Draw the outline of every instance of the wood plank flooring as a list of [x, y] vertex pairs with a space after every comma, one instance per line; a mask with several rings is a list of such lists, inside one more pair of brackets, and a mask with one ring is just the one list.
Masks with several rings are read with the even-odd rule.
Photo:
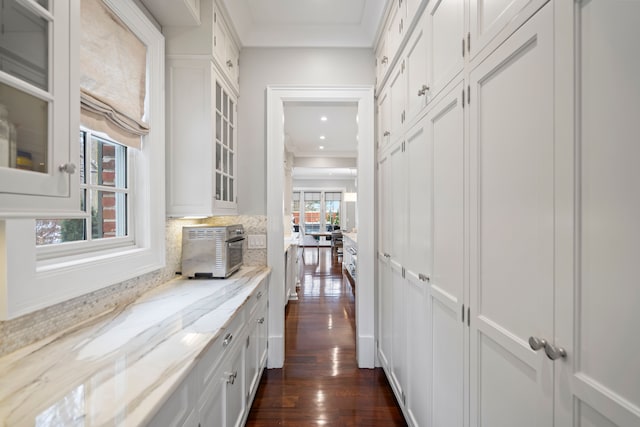
[[407, 426], [382, 369], [358, 369], [355, 350], [355, 302], [352, 286], [341, 271], [341, 258], [331, 257], [331, 248], [320, 248], [319, 257], [316, 248], [309, 248], [305, 253], [301, 282], [298, 292], [299, 300], [288, 302], [285, 323], [285, 360], [283, 368], [265, 370], [246, 425], [251, 426]]

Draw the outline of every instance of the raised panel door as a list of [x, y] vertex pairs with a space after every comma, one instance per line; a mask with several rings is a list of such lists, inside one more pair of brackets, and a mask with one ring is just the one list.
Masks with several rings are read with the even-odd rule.
[[586, 427], [628, 427], [640, 425], [640, 371], [637, 356], [640, 352], [636, 323], [640, 289], [637, 282], [637, 266], [640, 255], [638, 218], [640, 214], [640, 194], [637, 187], [640, 182], [638, 128], [640, 86], [637, 79], [640, 71], [636, 42], [640, 36], [640, 1], [596, 1], [575, 2], [569, 18], [576, 18], [577, 119], [576, 134], [577, 183], [575, 241], [577, 245], [573, 260], [570, 256], [564, 261], [575, 266], [574, 282], [560, 283], [557, 320], [559, 335], [556, 346], [567, 348], [567, 360], [557, 359], [557, 404], [563, 425]]
[[413, 120], [427, 104], [428, 91], [427, 70], [427, 58], [428, 54], [427, 45], [426, 29], [424, 25], [425, 19], [425, 15], [423, 15], [416, 27], [407, 46], [405, 55], [407, 91], [406, 98], [406, 122], [410, 124]]
[[534, 353], [527, 342], [531, 336], [552, 341], [554, 334], [554, 150], [553, 9], [546, 6], [470, 73], [471, 102], [469, 106], [470, 128], [470, 376], [470, 420], [472, 426], [552, 426], [553, 404], [553, 365], [542, 350]]
[[244, 372], [243, 366], [244, 362], [244, 353], [242, 348], [238, 348], [235, 353], [230, 358], [223, 369], [223, 374], [225, 378], [224, 392], [225, 422], [226, 427], [239, 427], [242, 422], [245, 409], [245, 401], [243, 392]]
[[406, 200], [403, 211], [406, 218], [405, 238], [403, 239], [408, 249], [404, 255], [403, 264], [406, 269], [417, 277], [430, 275], [432, 270], [433, 234], [433, 169], [434, 165], [432, 141], [429, 134], [429, 130], [425, 127], [427, 120], [423, 119], [408, 133], [405, 142], [404, 165]]
[[405, 76], [404, 71], [405, 65], [404, 61], [399, 62], [392, 72], [389, 84], [389, 95], [390, 99], [389, 104], [389, 116], [390, 138], [391, 143], [395, 143], [402, 137], [405, 118], [405, 101], [406, 97]]
[[470, 48], [466, 45], [473, 58], [488, 45], [494, 38], [498, 44], [505, 39], [523, 23], [545, 4], [549, 0], [494, 0], [490, 1], [478, 0], [470, 0], [470, 11], [469, 22], [470, 38], [466, 41], [470, 42]]
[[380, 94], [378, 98], [378, 148], [382, 149], [390, 143], [391, 133], [390, 113], [391, 115], [389, 91], [387, 86]]
[[402, 400], [403, 390], [406, 384], [407, 370], [407, 364], [406, 360], [407, 354], [407, 321], [405, 301], [405, 280], [402, 266], [396, 261], [391, 259], [390, 263], [391, 289], [391, 339], [392, 351], [390, 367], [391, 381], [399, 399], [401, 405], [405, 405]]
[[407, 192], [406, 173], [406, 164], [404, 152], [404, 142], [396, 144], [390, 152], [389, 157], [389, 167], [387, 176], [389, 188], [389, 224], [390, 228], [389, 243], [391, 259], [401, 264], [405, 261], [406, 251], [407, 220], [406, 197]]
[[429, 426], [429, 414], [432, 410], [429, 404], [429, 389], [428, 385], [431, 381], [430, 372], [431, 361], [429, 344], [430, 326], [429, 320], [430, 316], [427, 297], [427, 283], [411, 272], [406, 272], [406, 278], [404, 282], [406, 303], [403, 312], [406, 317], [406, 383], [403, 388], [405, 393], [405, 404], [406, 412], [411, 422], [414, 427]]
[[430, 427], [459, 427], [463, 426], [464, 400], [464, 386], [463, 382], [465, 341], [464, 303], [465, 293], [465, 224], [464, 220], [465, 202], [465, 171], [464, 116], [462, 93], [463, 82], [461, 82], [438, 101], [426, 116], [425, 131], [432, 140], [433, 156], [433, 265], [428, 295], [429, 299], [428, 311], [431, 330], [429, 347], [431, 351]]
[[442, 0], [428, 3], [426, 15], [429, 59], [428, 82], [429, 90], [427, 94], [430, 100], [436, 97], [457, 75], [461, 73], [464, 65], [464, 57], [462, 43], [464, 37], [464, 0]]

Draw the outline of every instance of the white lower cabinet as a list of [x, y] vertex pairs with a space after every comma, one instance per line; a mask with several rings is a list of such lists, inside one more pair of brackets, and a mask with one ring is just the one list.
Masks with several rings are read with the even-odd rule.
[[157, 427], [239, 427], [245, 423], [263, 371], [266, 365], [268, 286], [267, 278], [254, 292], [217, 338], [201, 356], [198, 363], [157, 412], [148, 426]]

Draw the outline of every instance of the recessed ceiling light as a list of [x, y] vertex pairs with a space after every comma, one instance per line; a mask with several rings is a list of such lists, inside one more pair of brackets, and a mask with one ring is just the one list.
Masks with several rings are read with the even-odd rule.
[[324, 148], [324, 146], [320, 145], [319, 148], [321, 150], [325, 149]]
[[325, 116], [323, 116], [319, 119], [321, 119], [321, 121], [327, 121], [327, 117]]
[[325, 140], [325, 136], [323, 135], [321, 135], [320, 138], [321, 140]]

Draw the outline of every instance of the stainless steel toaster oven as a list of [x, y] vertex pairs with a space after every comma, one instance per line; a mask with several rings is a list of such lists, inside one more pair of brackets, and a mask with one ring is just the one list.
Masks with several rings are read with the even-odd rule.
[[232, 225], [230, 226], [184, 226], [182, 236], [182, 276], [190, 278], [202, 277], [207, 278], [226, 278], [239, 269], [243, 262], [243, 249], [245, 237], [243, 225]]

